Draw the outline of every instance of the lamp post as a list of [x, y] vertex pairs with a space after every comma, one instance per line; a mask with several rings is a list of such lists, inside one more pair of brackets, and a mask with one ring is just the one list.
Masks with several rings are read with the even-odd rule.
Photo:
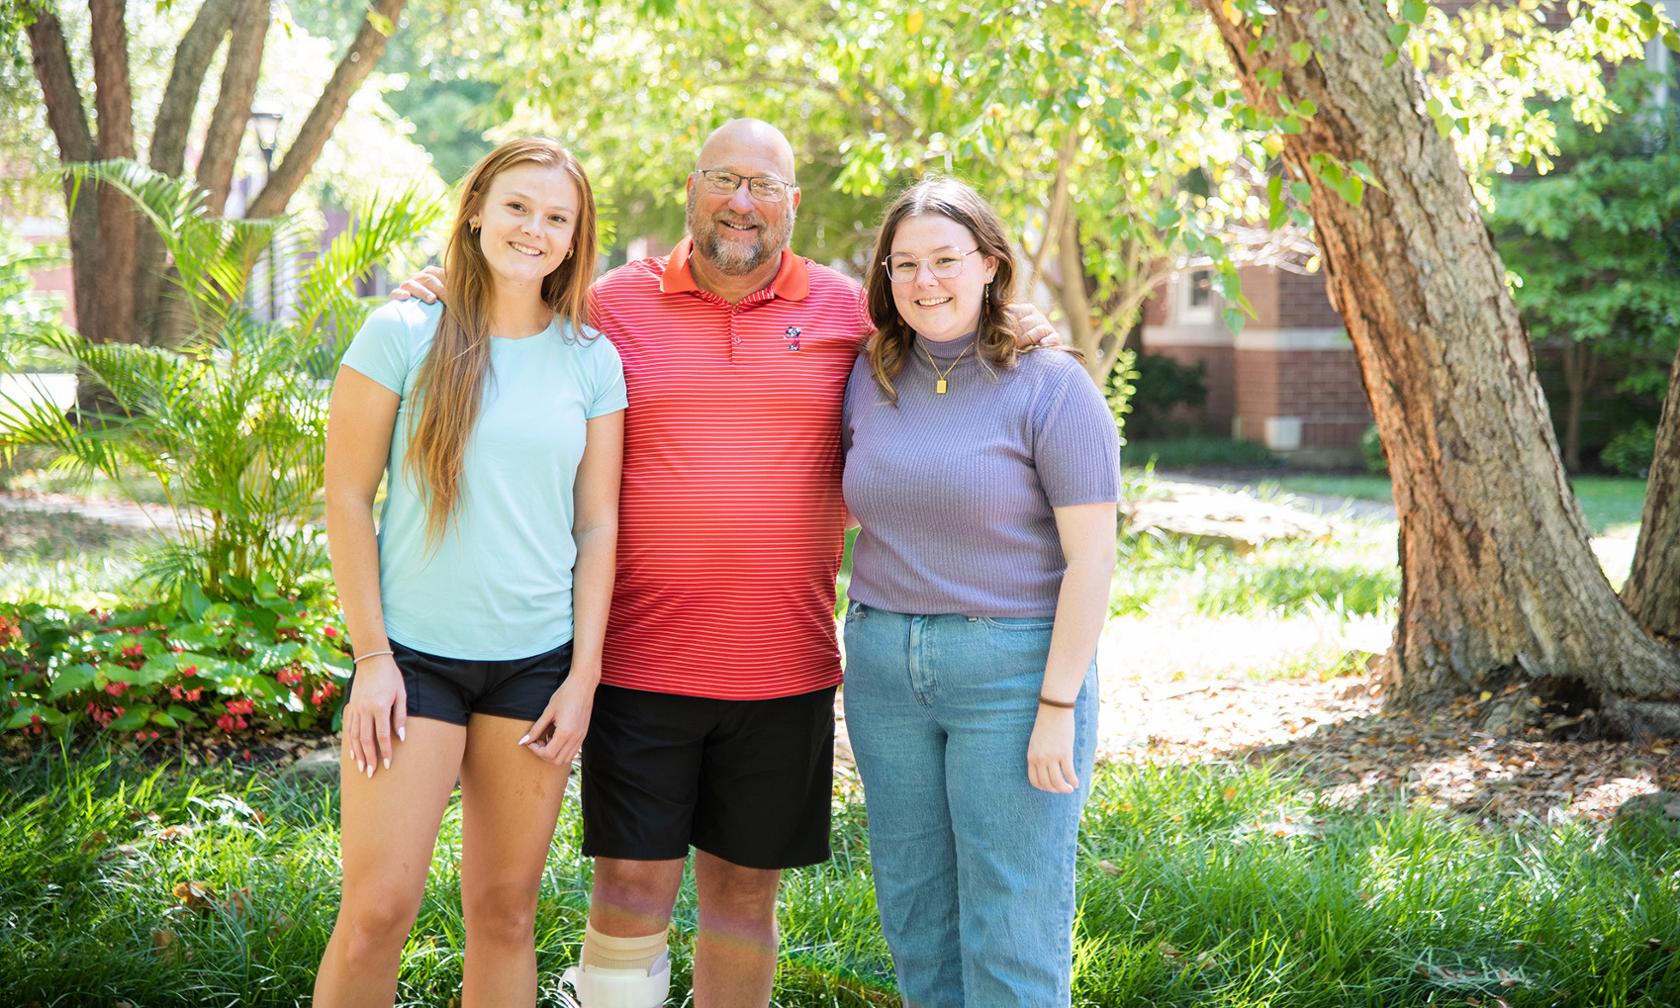
[[[264, 184], [267, 185], [272, 175], [274, 153], [277, 148], [278, 130], [284, 114], [274, 109], [254, 109], [250, 112], [250, 121], [256, 135], [257, 144], [263, 155], [265, 166]], [[277, 318], [276, 289], [276, 260], [272, 232], [268, 252], [268, 320], [273, 321]]]

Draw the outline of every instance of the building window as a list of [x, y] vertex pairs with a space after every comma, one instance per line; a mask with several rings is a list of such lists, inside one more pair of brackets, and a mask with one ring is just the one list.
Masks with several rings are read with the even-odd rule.
[[1211, 271], [1205, 270], [1199, 270], [1191, 273], [1188, 278], [1188, 285], [1186, 307], [1191, 308], [1207, 308], [1212, 306], [1212, 288]]

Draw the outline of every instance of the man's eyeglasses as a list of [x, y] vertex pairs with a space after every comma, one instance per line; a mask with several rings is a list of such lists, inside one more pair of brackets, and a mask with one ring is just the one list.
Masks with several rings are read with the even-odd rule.
[[968, 256], [980, 250], [977, 248], [964, 252], [949, 248], [936, 251], [923, 260], [905, 253], [893, 253], [882, 262], [892, 283], [909, 283], [915, 280], [921, 264], [925, 262], [934, 277], [944, 279], [956, 277], [962, 273]]
[[761, 203], [774, 203], [782, 201], [793, 184], [771, 176], [744, 176], [726, 170], [710, 169], [701, 169], [696, 172], [701, 176], [709, 192], [718, 195], [733, 195], [742, 184], [746, 183], [750, 197]]

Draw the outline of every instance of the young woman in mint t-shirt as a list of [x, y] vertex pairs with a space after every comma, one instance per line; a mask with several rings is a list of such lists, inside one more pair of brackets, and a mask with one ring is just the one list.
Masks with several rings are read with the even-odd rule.
[[[314, 987], [316, 1008], [393, 1004], [400, 953], [418, 911], [442, 815], [458, 779], [462, 790], [461, 888], [466, 929], [463, 1001], [469, 1005], [533, 1005], [537, 984], [532, 928], [538, 890], [571, 762], [588, 726], [613, 582], [625, 388], [617, 353], [582, 323], [596, 255], [595, 208], [586, 175], [574, 157], [553, 141], [532, 138], [502, 144], [465, 179], [445, 258], [449, 280], [448, 306], [391, 303], [376, 310], [347, 350], [332, 396], [327, 444], [327, 523], [335, 579], [355, 652], [355, 672], [343, 710], [342, 792], [343, 902]], [[377, 535], [372, 512], [376, 488], [389, 476]]]
[[1105, 402], [1074, 355], [1054, 349], [1020, 352], [1005, 307], [1013, 280], [1011, 249], [996, 215], [971, 188], [947, 178], [912, 186], [886, 212], [866, 286], [867, 307], [877, 328], [853, 370], [844, 407], [844, 498], [858, 524], [846, 622], [845, 708], [850, 739], [864, 787], [878, 904], [904, 1002], [917, 1008], [1051, 1008], [1069, 1003], [1076, 837], [1095, 752], [1097, 688], [1094, 658], [1114, 564], [1118, 478], [1117, 430]]

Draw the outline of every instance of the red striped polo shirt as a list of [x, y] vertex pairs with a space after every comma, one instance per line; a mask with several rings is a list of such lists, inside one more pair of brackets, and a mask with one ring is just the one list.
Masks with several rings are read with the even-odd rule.
[[592, 289], [594, 325], [610, 338], [622, 359], [628, 390], [616, 584], [604, 649], [603, 682], [620, 687], [721, 699], [761, 699], [795, 695], [835, 685], [842, 679], [832, 616], [845, 513], [840, 488], [839, 421], [847, 377], [869, 327], [857, 282], [785, 250], [774, 282], [735, 305], [698, 287], [689, 266], [691, 243], [687, 238], [667, 257], [632, 262], [605, 275]]

